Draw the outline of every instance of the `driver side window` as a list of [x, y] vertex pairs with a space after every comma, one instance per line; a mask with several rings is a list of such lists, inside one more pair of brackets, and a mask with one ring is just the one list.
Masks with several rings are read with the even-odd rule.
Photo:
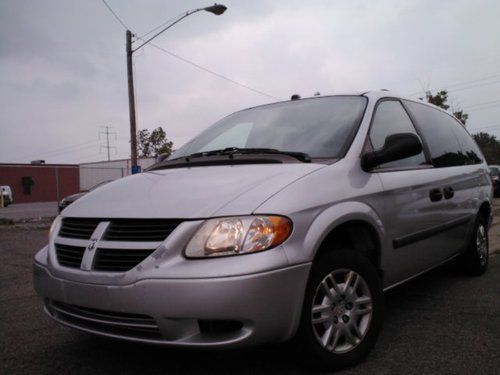
[[[402, 133], [412, 133], [418, 136], [410, 118], [399, 101], [393, 100], [382, 101], [377, 107], [374, 115], [369, 135], [370, 140], [374, 150], [378, 150], [383, 147], [386, 137], [393, 134]], [[384, 168], [409, 168], [427, 164], [423, 151], [419, 154], [411, 157], [380, 165], [377, 169]]]

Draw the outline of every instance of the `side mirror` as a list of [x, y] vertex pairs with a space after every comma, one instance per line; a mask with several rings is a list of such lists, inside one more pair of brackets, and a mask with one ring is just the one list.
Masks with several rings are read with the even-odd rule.
[[384, 145], [380, 150], [368, 152], [362, 157], [362, 165], [363, 169], [369, 171], [379, 165], [417, 155], [422, 151], [422, 144], [418, 136], [412, 133], [398, 133], [386, 137]]

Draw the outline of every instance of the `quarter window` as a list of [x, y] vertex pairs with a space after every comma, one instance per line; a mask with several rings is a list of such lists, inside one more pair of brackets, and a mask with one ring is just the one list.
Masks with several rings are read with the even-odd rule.
[[[383, 101], [377, 106], [371, 127], [369, 137], [374, 150], [382, 149], [387, 136], [399, 133], [412, 133], [418, 135], [412, 123], [410, 118], [399, 101], [391, 100]], [[386, 168], [404, 168], [413, 167], [425, 164], [426, 160], [422, 151], [420, 154], [400, 160], [384, 164], [379, 167]]]
[[433, 164], [436, 167], [448, 167], [480, 163], [481, 161], [481, 153], [477, 146], [460, 124], [449, 115], [444, 112], [426, 105], [414, 102], [405, 101], [405, 103], [416, 120], [417, 124], [422, 131], [427, 144], [428, 144]]
[[452, 122], [452, 129], [460, 145], [462, 150], [462, 154], [463, 164], [477, 164], [482, 162], [482, 154], [479, 148], [475, 142], [461, 124], [450, 116], [449, 117], [448, 121]]

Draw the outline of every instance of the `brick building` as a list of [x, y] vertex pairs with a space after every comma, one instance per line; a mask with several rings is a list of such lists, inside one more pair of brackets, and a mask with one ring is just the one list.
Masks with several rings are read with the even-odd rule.
[[47, 201], [57, 201], [61, 199], [65, 196], [79, 192], [80, 188], [80, 181], [79, 166], [70, 164], [18, 164], [0, 163], [0, 185], [9, 185], [12, 190], [14, 203], [42, 202]]

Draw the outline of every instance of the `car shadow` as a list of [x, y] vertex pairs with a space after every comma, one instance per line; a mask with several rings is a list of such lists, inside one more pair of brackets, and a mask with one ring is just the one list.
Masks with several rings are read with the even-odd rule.
[[[140, 373], [157, 374], [204, 374], [208, 373], [219, 374], [302, 374], [310, 372], [299, 365], [297, 359], [300, 354], [295, 352], [289, 343], [263, 346], [237, 350], [203, 350], [181, 349], [131, 343], [99, 337], [88, 334], [71, 331], [72, 337], [69, 342], [61, 343], [57, 353], [67, 360], [73, 361], [73, 365], [81, 369], [86, 369], [94, 374], [103, 373], [135, 374]], [[369, 374], [387, 366], [393, 360], [387, 356], [399, 323], [408, 313], [439, 300], [457, 279], [464, 279], [451, 264], [447, 264], [386, 292], [386, 321], [379, 340], [373, 352], [365, 362], [344, 373]]]

